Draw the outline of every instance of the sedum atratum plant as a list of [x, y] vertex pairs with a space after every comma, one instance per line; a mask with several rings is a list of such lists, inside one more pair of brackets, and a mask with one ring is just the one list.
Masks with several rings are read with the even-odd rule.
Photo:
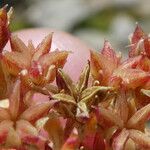
[[[150, 37], [142, 31], [141, 27], [138, 25], [133, 33], [130, 37], [129, 56], [126, 60], [121, 61], [121, 54], [115, 52], [108, 41], [104, 41], [104, 46], [100, 52], [90, 50], [90, 59], [81, 74], [77, 83], [74, 83], [71, 78], [63, 71], [63, 67], [66, 63], [69, 52], [56, 50], [51, 53], [52, 33], [45, 37], [36, 48], [30, 39], [27, 46], [19, 37], [12, 35], [9, 29], [9, 25], [12, 12], [11, 8], [7, 13], [6, 6], [0, 9], [0, 100], [0, 149], [35, 150], [146, 150], [150, 149], [150, 131], [147, 125], [150, 115]], [[36, 101], [33, 97], [38, 93], [49, 96], [47, 101], [40, 100]], [[8, 41], [10, 44], [11, 50], [5, 52], [4, 48]], [[52, 84], [53, 80], [57, 83]]]

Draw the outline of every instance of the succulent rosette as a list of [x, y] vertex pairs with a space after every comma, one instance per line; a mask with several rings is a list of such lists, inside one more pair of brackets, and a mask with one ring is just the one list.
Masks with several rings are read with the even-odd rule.
[[[83, 145], [89, 148], [93, 146], [94, 139], [96, 135], [96, 123], [95, 116], [91, 114], [93, 108], [91, 106], [95, 105], [98, 101], [98, 97], [99, 95], [103, 96], [108, 94], [106, 93], [113, 91], [113, 87], [98, 86], [94, 86], [94, 85], [90, 87], [88, 86], [90, 70], [90, 66], [89, 62], [88, 64], [84, 69], [81, 74], [79, 78], [79, 81], [75, 84], [68, 75], [63, 72], [62, 69], [58, 69], [56, 76], [56, 80], [59, 92], [58, 94], [51, 95], [53, 96], [50, 98], [58, 101], [54, 108], [55, 111], [56, 109], [56, 113], [52, 112], [52, 115], [50, 112], [50, 118], [47, 122], [45, 126], [45, 128], [48, 132], [50, 137], [52, 140], [54, 145], [54, 149], [64, 149], [64, 146], [67, 150], [67, 142], [65, 146], [64, 144], [65, 140], [69, 140], [76, 139], [74, 142], [73, 149], [77, 148]], [[65, 122], [64, 130], [60, 122], [59, 116], [64, 117], [66, 124]], [[86, 146], [87, 142], [86, 136], [90, 136], [93, 141], [91, 144], [87, 145]], [[51, 126], [55, 126], [56, 133], [54, 133], [54, 129], [51, 129]], [[73, 129], [77, 130], [78, 134], [78, 135], [75, 134]], [[89, 128], [93, 129], [90, 131], [88, 131], [88, 127]], [[61, 132], [59, 133], [58, 132], [61, 128]], [[61, 133], [58, 137], [57, 133], [59, 134]], [[67, 139], [70, 137], [72, 139]], [[83, 134], [82, 132], [83, 129]]]
[[[91, 57], [87, 64], [81, 73], [78, 82], [74, 82], [69, 75], [67, 75], [63, 69], [69, 55], [68, 51], [51, 50], [52, 39], [53, 33], [46, 36], [40, 44], [36, 48], [30, 39], [26, 45], [17, 35], [12, 35], [9, 29], [9, 23], [12, 9], [7, 13], [5, 5], [0, 11], [0, 101], [0, 149], [29, 150], [116, 150], [146, 150], [150, 149], [150, 130], [147, 124], [150, 114], [150, 37], [142, 31], [141, 27], [138, 24], [133, 34], [130, 36], [129, 53], [129, 57], [122, 61], [121, 57], [121, 53], [116, 53], [108, 41], [105, 41], [103, 49], [99, 52], [90, 50]], [[7, 42], [10, 42], [11, 51], [3, 51]], [[41, 96], [41, 93], [49, 96], [45, 102]], [[50, 84], [54, 81], [56, 81], [55, 85]], [[36, 94], [36, 100], [34, 99]]]
[[50, 83], [55, 79], [55, 75], [56, 69], [57, 68], [63, 67], [66, 61], [67, 55], [68, 57], [68, 52], [66, 51], [60, 51], [58, 50], [51, 52], [50, 51], [52, 39], [52, 34], [49, 34], [35, 49], [31, 41], [28, 42], [28, 46], [25, 45], [21, 39], [20, 39], [16, 36], [11, 36], [10, 40], [11, 46], [11, 52], [7, 51], [4, 52], [2, 56], [2, 61], [7, 71], [6, 71], [9, 76], [15, 77], [19, 76], [27, 89], [27, 91], [31, 89], [38, 90], [42, 92], [47, 94], [49, 92], [44, 92], [44, 88], [42, 91], [42, 87], [43, 88]]
[[24, 149], [28, 149], [31, 147], [36, 147], [39, 149], [44, 149], [46, 140], [40, 136], [38, 129], [36, 127], [36, 121], [47, 114], [49, 110], [54, 103], [50, 102], [47, 102], [31, 106], [27, 108], [26, 109], [24, 105], [24, 110], [23, 107], [22, 98], [20, 94], [20, 87], [21, 83], [18, 79], [15, 84], [13, 88], [13, 90], [9, 97], [8, 102], [9, 100], [9, 106], [4, 107], [0, 107], [0, 138], [1, 136], [0, 141], [1, 148], [15, 148], [19, 149], [20, 148]]

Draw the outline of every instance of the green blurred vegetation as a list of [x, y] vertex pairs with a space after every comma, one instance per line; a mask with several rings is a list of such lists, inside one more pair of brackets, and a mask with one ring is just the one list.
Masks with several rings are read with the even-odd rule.
[[72, 31], [75, 31], [79, 29], [86, 28], [93, 28], [101, 31], [106, 32], [109, 30], [111, 23], [116, 16], [121, 13], [124, 13], [130, 16], [131, 17], [136, 21], [134, 22], [139, 22], [139, 23], [146, 19], [149, 19], [145, 17], [144, 17], [137, 13], [133, 10], [131, 8], [125, 7], [107, 7], [107, 8], [103, 10], [98, 12], [97, 14], [90, 16], [78, 24], [75, 25], [72, 29]]
[[[90, 16], [86, 18], [80, 22], [76, 24], [71, 28], [70, 32], [72, 32], [72, 33], [79, 29], [92, 28], [99, 30], [103, 32], [107, 32], [109, 30], [112, 20], [120, 13], [125, 13], [135, 20], [135, 22], [139, 22], [140, 23], [144, 20], [149, 18], [144, 17], [146, 16], [142, 16], [133, 10], [132, 7], [123, 7], [117, 6], [117, 7], [112, 5], [111, 7], [106, 7], [105, 9], [101, 10], [95, 14]], [[25, 15], [23, 11], [25, 11], [31, 3], [30, 0], [2, 0], [1, 4], [0, 2], [0, 7], [1, 7], [7, 4], [10, 6], [13, 6], [15, 11], [14, 14], [13, 22], [11, 25], [11, 30], [14, 31], [21, 29], [33, 27], [36, 27], [36, 25], [29, 22]]]

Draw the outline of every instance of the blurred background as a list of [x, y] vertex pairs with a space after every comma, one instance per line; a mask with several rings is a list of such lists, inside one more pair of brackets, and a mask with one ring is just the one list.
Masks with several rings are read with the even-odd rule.
[[77, 36], [84, 41], [92, 46], [96, 49], [100, 49], [103, 45], [104, 39], [110, 40], [112, 44], [115, 49], [118, 50], [124, 51], [128, 43], [128, 35], [133, 32], [136, 22], [137, 22], [141, 25], [145, 32], [149, 32], [150, 28], [150, 0], [0, 0], [1, 7], [7, 4], [15, 8], [15, 13], [13, 21], [11, 28], [14, 31], [26, 28], [37, 27], [48, 27], [69, 32]]

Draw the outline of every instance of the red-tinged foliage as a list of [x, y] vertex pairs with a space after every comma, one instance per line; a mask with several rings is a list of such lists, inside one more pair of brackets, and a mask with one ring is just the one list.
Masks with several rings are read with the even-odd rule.
[[129, 57], [134, 57], [138, 55], [139, 55], [140, 52], [138, 46], [139, 41], [144, 37], [144, 33], [140, 26], [138, 24], [131, 38], [131, 42], [130, 40], [131, 44], [131, 50], [129, 52]]
[[[49, 34], [36, 48], [30, 40], [26, 46], [22, 40], [16, 36], [11, 36], [9, 29], [9, 23], [12, 10], [7, 13], [4, 6], [0, 11], [0, 51], [1, 53], [8, 40], [11, 45], [11, 51], [3, 51], [0, 58], [0, 99], [3, 99], [0, 102], [0, 149], [29, 150], [78, 150], [125, 150], [150, 149], [150, 134], [146, 124], [150, 117], [150, 37], [144, 33], [138, 24], [130, 40], [131, 48], [129, 52], [129, 58], [121, 62], [121, 53], [117, 54], [113, 49], [108, 41], [104, 41], [104, 46], [100, 52], [90, 51], [91, 59], [81, 73], [78, 82], [74, 83], [72, 79], [62, 69], [66, 62], [69, 52], [56, 50], [51, 52], [52, 38], [52, 34]], [[56, 76], [56, 86], [49, 84], [55, 80]], [[42, 94], [47, 95], [46, 100]], [[70, 68], [75, 70], [77, 68]]]
[[146, 55], [150, 58], [150, 38], [148, 37], [144, 39], [144, 47]]
[[9, 24], [10, 18], [11, 12], [12, 14], [12, 10], [11, 8], [9, 12], [8, 13], [8, 15], [6, 9], [7, 6], [4, 6], [4, 7], [0, 9], [0, 54], [3, 50], [3, 49], [8, 41], [10, 37]]
[[48, 95], [48, 90], [44, 87], [48, 84], [54, 81], [56, 73], [56, 68], [63, 68], [69, 53], [66, 51], [61, 51], [57, 50], [53, 52], [50, 52], [51, 45], [52, 39], [52, 34], [47, 35], [44, 40], [35, 48], [34, 47], [31, 41], [30, 40], [28, 46], [25, 45], [23, 41], [16, 36], [11, 36], [11, 42], [10, 40], [12, 52], [11, 50], [11, 52], [6, 51], [2, 56], [2, 61], [7, 72], [8, 76], [10, 76], [16, 79], [16, 78], [20, 77], [21, 81], [22, 80], [24, 92], [25, 93], [32, 89], [34, 89], [34, 90]]

